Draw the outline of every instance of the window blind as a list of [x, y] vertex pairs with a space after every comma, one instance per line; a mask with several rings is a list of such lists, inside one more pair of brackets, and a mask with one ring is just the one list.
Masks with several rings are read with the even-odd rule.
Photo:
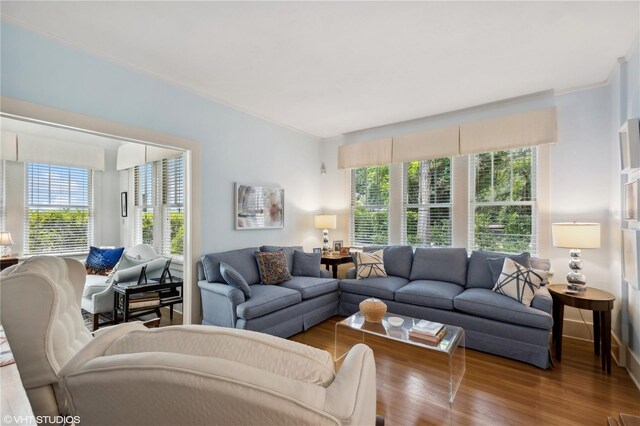
[[182, 156], [162, 160], [162, 172], [163, 180], [162, 189], [163, 225], [163, 235], [162, 254], [177, 256], [183, 256], [184, 230], [184, 181], [183, 158]]
[[389, 238], [389, 166], [374, 166], [353, 169], [351, 173], [351, 210], [350, 237], [351, 245], [358, 246], [373, 244], [388, 244]]
[[145, 163], [134, 168], [134, 210], [135, 230], [134, 239], [136, 244], [144, 243], [154, 246], [154, 217], [155, 198], [156, 189], [155, 191], [156, 180], [154, 177], [154, 163]]
[[402, 243], [418, 247], [451, 246], [452, 242], [451, 165], [451, 158], [442, 158], [432, 160], [403, 163], [403, 176]]
[[526, 251], [537, 254], [536, 205], [536, 148], [522, 148], [512, 150], [478, 154], [470, 157], [470, 171], [469, 248], [513, 253]]
[[87, 169], [36, 163], [27, 163], [25, 175], [25, 193], [26, 203], [24, 229], [25, 240], [23, 253], [30, 254], [86, 252], [93, 241], [93, 176], [91, 171]]

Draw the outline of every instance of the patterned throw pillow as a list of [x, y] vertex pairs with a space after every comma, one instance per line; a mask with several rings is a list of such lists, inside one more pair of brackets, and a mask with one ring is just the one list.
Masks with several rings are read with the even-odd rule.
[[90, 248], [90, 252], [86, 260], [85, 267], [88, 275], [102, 275], [107, 276], [119, 261], [124, 251], [124, 247], [112, 249], [103, 249], [91, 246]]
[[384, 267], [383, 254], [383, 250], [381, 249], [372, 253], [358, 252], [357, 255], [357, 279], [361, 279], [373, 277], [386, 277], [387, 275]]
[[285, 251], [277, 251], [275, 252], [255, 252], [263, 284], [278, 284], [293, 278], [289, 272]]
[[499, 278], [492, 291], [511, 297], [529, 307], [534, 296], [536, 291], [547, 278], [549, 272], [527, 268], [519, 264], [508, 258], [505, 258], [503, 268]]

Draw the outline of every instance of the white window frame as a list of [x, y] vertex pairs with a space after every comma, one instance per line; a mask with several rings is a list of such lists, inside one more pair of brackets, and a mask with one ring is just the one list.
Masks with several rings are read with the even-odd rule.
[[[522, 251], [528, 251], [533, 255], [537, 255], [539, 250], [538, 213], [538, 181], [537, 177], [538, 161], [538, 147], [526, 148], [531, 150], [531, 200], [523, 201], [487, 201], [477, 202], [475, 189], [476, 187], [476, 158], [478, 154], [469, 156], [469, 212], [468, 239], [467, 246], [469, 250], [477, 250], [475, 230], [475, 212], [476, 208], [481, 207], [517, 206], [526, 206], [531, 208], [531, 238], [530, 247]], [[502, 250], [495, 248], [487, 248], [487, 250], [496, 251]], [[511, 170], [512, 174], [511, 181], [511, 185], [513, 188], [513, 170]]]
[[[94, 183], [95, 179], [93, 170], [74, 167], [60, 166], [42, 163], [26, 162], [24, 169], [24, 215], [23, 254], [27, 256], [42, 254], [63, 254], [67, 255], [80, 254], [84, 254], [89, 251], [89, 247], [93, 245], [95, 228], [94, 223], [95, 219], [94, 204]], [[52, 210], [61, 210], [71, 208], [75, 208], [86, 209], [88, 214], [87, 233], [87, 241], [86, 246], [80, 247], [78, 246], [65, 248], [63, 244], [51, 250], [41, 250], [31, 251], [29, 247], [30, 223], [30, 213], [31, 209], [44, 208]], [[55, 204], [51, 203], [39, 204], [31, 204], [29, 197], [29, 189], [32, 184], [29, 178], [29, 169], [34, 165], [53, 167], [59, 167], [69, 169], [80, 169], [87, 172], [87, 205]], [[71, 180], [68, 185], [71, 187]]]
[[[453, 243], [453, 230], [454, 224], [453, 215], [453, 182], [454, 178], [453, 169], [453, 159], [449, 158], [450, 163], [449, 166], [450, 181], [449, 196], [449, 202], [445, 203], [432, 203], [428, 201], [419, 203], [409, 203], [408, 182], [408, 169], [410, 162], [402, 163], [402, 194], [403, 192], [401, 218], [402, 222], [401, 237], [401, 244], [406, 245], [411, 245], [415, 247], [451, 247]], [[408, 241], [407, 230], [408, 223], [407, 216], [407, 210], [413, 208], [424, 209], [445, 208], [449, 208], [449, 217], [450, 227], [448, 244], [444, 245], [426, 244], [412, 244]], [[428, 163], [433, 160], [425, 160], [417, 162]]]
[[[356, 205], [356, 183], [355, 174], [357, 169], [352, 169], [350, 173], [350, 186], [351, 190], [350, 201], [350, 222], [349, 235], [350, 245], [353, 247], [360, 247], [368, 245], [386, 245], [390, 243], [390, 217], [391, 193], [389, 196], [389, 204], [378, 204]], [[356, 241], [355, 228], [355, 214], [356, 210], [380, 211], [385, 210], [387, 211], [387, 241], [383, 243], [367, 241]], [[389, 179], [391, 182], [391, 169], [389, 169]], [[372, 167], [391, 167], [387, 165], [388, 166], [369, 166]]]

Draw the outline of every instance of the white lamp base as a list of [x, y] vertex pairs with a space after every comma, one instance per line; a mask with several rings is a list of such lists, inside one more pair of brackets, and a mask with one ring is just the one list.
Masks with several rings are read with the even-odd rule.
[[323, 229], [323, 252], [327, 252], [330, 251], [329, 242], [329, 236], [328, 229]]

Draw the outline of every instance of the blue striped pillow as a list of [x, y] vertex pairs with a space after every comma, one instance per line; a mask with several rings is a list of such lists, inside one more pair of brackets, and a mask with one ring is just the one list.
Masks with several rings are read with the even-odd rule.
[[89, 275], [108, 275], [111, 269], [113, 269], [124, 252], [124, 247], [121, 247], [113, 249], [103, 249], [91, 246], [89, 255], [88, 255], [85, 266]]

